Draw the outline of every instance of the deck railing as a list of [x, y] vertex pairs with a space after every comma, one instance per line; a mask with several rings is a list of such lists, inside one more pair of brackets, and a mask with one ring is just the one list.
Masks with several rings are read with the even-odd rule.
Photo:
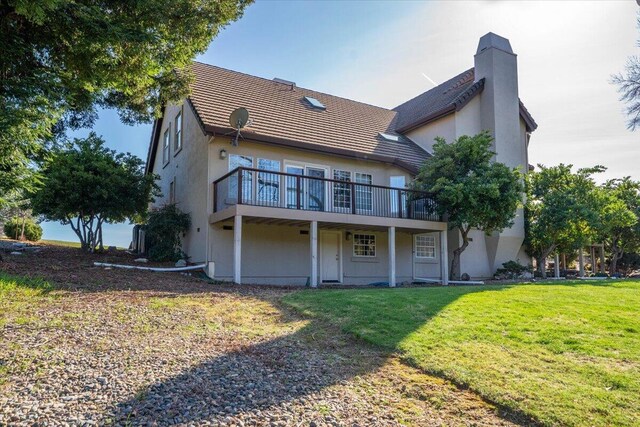
[[400, 188], [395, 188], [362, 183], [263, 170], [239, 167], [214, 181], [214, 213], [237, 204], [301, 210], [350, 214], [382, 217], [442, 221], [436, 210], [436, 205], [429, 193]]

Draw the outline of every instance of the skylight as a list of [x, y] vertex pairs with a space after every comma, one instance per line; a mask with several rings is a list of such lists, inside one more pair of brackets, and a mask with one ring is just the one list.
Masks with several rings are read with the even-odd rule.
[[380, 132], [379, 134], [383, 139], [394, 142], [400, 142], [400, 136], [391, 134], [385, 133]]
[[313, 107], [318, 109], [325, 110], [326, 108], [324, 104], [323, 104], [318, 100], [312, 97], [306, 96], [303, 98]]

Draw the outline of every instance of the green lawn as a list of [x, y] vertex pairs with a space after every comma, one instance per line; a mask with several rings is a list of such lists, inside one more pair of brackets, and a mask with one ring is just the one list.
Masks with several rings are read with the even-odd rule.
[[40, 242], [52, 245], [59, 246], [78, 248], [82, 247], [81, 246], [80, 242], [73, 241], [73, 242], [69, 241], [53, 240], [48, 240], [44, 239], [46, 240], [41, 240]]
[[409, 363], [468, 387], [490, 400], [548, 425], [618, 425], [625, 426], [640, 425], [640, 281], [620, 281], [619, 282], [540, 284], [506, 286], [302, 291], [285, 297], [283, 302], [314, 317], [321, 317], [337, 323], [346, 331], [369, 342], [399, 353]]

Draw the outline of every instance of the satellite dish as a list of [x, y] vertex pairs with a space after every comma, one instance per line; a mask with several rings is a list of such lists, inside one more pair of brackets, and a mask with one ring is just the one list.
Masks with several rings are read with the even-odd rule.
[[232, 128], [236, 129], [236, 135], [232, 143], [233, 147], [238, 145], [238, 138], [240, 135], [240, 130], [248, 124], [249, 120], [249, 113], [247, 109], [243, 107], [241, 107], [234, 110], [231, 114], [229, 118], [229, 122]]

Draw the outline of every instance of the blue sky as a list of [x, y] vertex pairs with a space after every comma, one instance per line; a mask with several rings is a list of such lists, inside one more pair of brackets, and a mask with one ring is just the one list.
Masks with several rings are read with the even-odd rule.
[[[530, 149], [530, 163], [556, 164], [561, 162], [584, 166], [603, 164], [610, 169], [602, 178], [630, 175], [640, 180], [636, 164], [640, 156], [638, 134], [627, 131], [616, 89], [609, 82], [610, 75], [622, 70], [629, 55], [638, 54], [636, 20], [637, 4], [631, 1], [581, 2], [479, 1], [475, 2], [329, 1], [259, 1], [247, 8], [244, 17], [226, 28], [197, 59], [203, 62], [267, 78], [278, 77], [294, 81], [300, 86], [390, 108], [411, 98], [473, 65], [473, 58], [479, 37], [490, 31], [509, 38], [518, 59], [520, 96], [541, 127], [533, 134]], [[94, 130], [105, 138], [110, 147], [146, 158], [151, 125], [128, 126], [121, 124], [115, 111], [102, 111]], [[105, 244], [127, 246], [130, 240], [130, 225], [113, 225], [105, 228]], [[48, 223], [44, 225], [44, 239], [76, 240], [70, 228]], [[84, 136], [91, 130], [81, 130], [73, 135]]]

